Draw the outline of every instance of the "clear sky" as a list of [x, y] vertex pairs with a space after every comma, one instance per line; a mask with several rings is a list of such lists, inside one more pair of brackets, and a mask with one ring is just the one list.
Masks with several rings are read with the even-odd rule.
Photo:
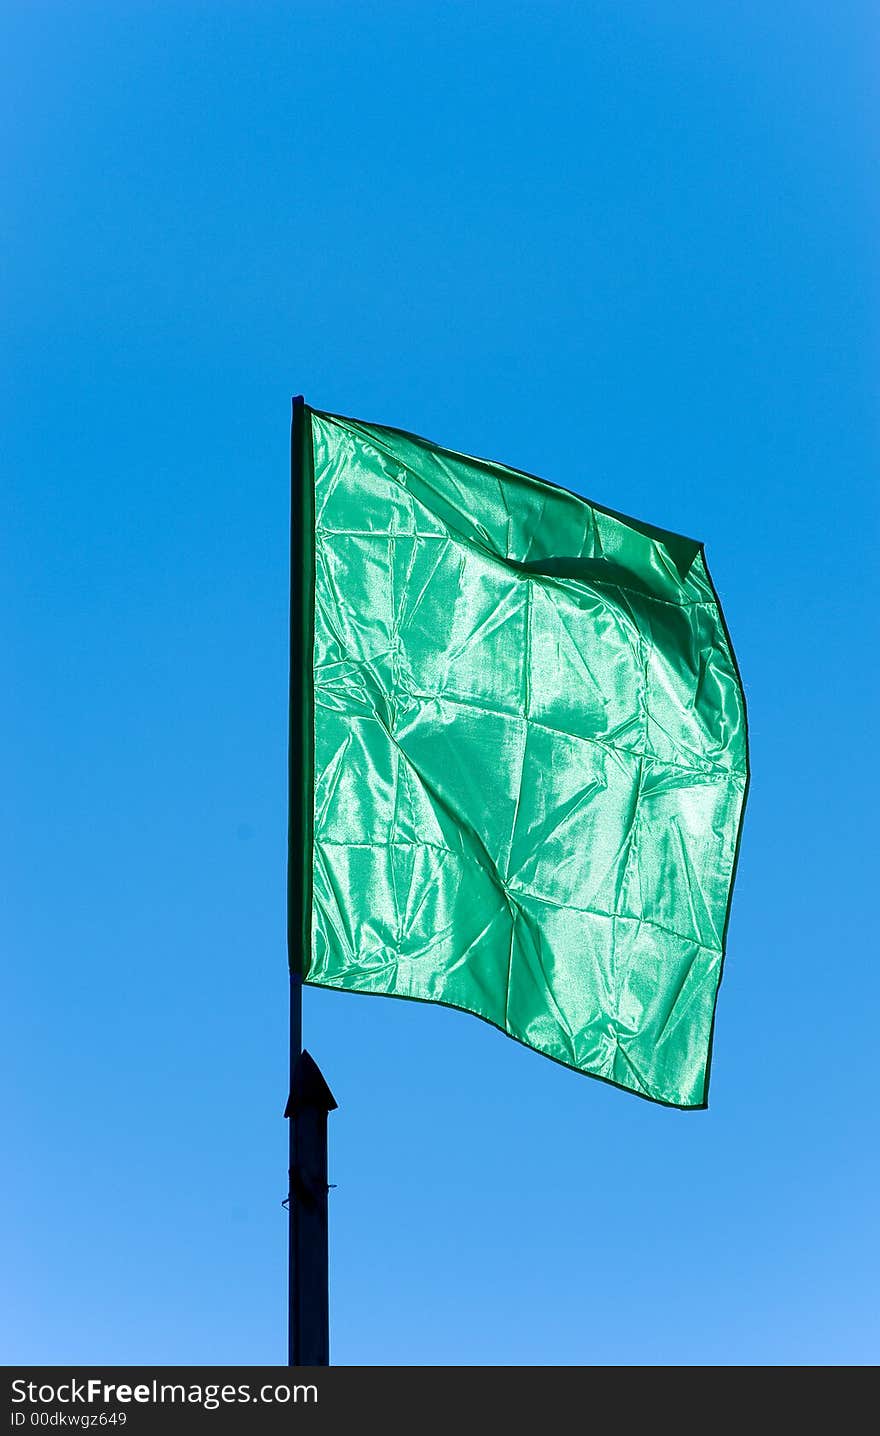
[[0, 1270], [0, 1361], [46, 1363], [272, 1364], [284, 1361], [287, 1007], [285, 936], [288, 464], [290, 395], [520, 466], [645, 520], [704, 540], [740, 661], [750, 707], [753, 777], [719, 1007], [709, 1112], [672, 1112], [559, 1068], [462, 1013], [307, 991], [304, 1032], [341, 1105], [331, 1119], [332, 1354], [339, 1364], [860, 1364], [878, 1360], [876, 831], [878, 354], [877, 12], [872, 0], [605, 0], [445, 3], [22, 0], [4, 5], [0, 43], [2, 142], [3, 762]]

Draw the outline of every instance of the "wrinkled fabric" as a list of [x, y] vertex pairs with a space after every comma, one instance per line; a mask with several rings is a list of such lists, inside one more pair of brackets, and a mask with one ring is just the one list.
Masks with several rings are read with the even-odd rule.
[[302, 975], [314, 985], [443, 1003], [476, 1014], [542, 1054], [654, 1100], [683, 1107], [705, 1106], [712, 1027], [747, 777], [744, 695], [700, 544], [609, 512], [567, 491], [497, 464], [452, 453], [400, 432], [309, 410], [314, 472], [314, 785], [311, 949]]

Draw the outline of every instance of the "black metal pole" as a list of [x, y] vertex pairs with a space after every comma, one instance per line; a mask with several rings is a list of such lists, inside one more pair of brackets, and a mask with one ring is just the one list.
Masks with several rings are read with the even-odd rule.
[[306, 674], [309, 619], [304, 613], [306, 592], [307, 515], [304, 505], [303, 429], [306, 416], [302, 395], [292, 400], [290, 464], [289, 667], [288, 841], [287, 923], [290, 978], [289, 1086], [285, 1117], [289, 1119], [288, 1210], [288, 1365], [296, 1365], [297, 1337], [301, 1323], [297, 1285], [295, 1176], [296, 1158], [296, 1125], [292, 1113], [292, 1097], [295, 1074], [302, 1046], [302, 973], [305, 968], [304, 951], [306, 895], [304, 881], [304, 851], [310, 840], [304, 794], [309, 745]]
[[297, 1234], [296, 1229], [297, 1207], [295, 1196], [295, 1175], [297, 1163], [296, 1136], [296, 1123], [292, 1108], [292, 1099], [297, 1066], [302, 1049], [302, 982], [298, 973], [290, 972], [290, 1016], [289, 1099], [285, 1115], [289, 1120], [288, 1211], [288, 1366], [297, 1365], [298, 1336], [301, 1325], [297, 1284]]
[[314, 755], [313, 647], [314, 643], [314, 480], [310, 414], [301, 396], [293, 400], [291, 437], [290, 609], [288, 909], [288, 956], [290, 972], [290, 1084], [285, 1116], [289, 1121], [288, 1365], [329, 1365], [328, 1167], [327, 1116], [337, 1105], [317, 1066], [302, 1046], [302, 986], [308, 972], [311, 942]]
[[289, 1343], [288, 1362], [290, 1366], [329, 1366], [329, 1280], [327, 1116], [337, 1105], [321, 1073], [307, 1051], [301, 1051], [295, 1064], [286, 1116], [290, 1119]]

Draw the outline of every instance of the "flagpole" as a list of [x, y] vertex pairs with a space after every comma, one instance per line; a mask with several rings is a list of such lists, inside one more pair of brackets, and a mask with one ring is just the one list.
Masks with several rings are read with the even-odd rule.
[[297, 1365], [302, 1321], [297, 1254], [297, 1133], [292, 1100], [297, 1066], [302, 1049], [302, 972], [305, 954], [301, 951], [304, 927], [303, 915], [302, 851], [307, 839], [302, 818], [302, 793], [305, 746], [303, 688], [307, 657], [303, 642], [303, 560], [306, 547], [303, 520], [303, 422], [305, 417], [303, 396], [292, 399], [290, 460], [289, 697], [288, 807], [289, 811], [288, 877], [288, 959], [290, 971], [289, 1012], [289, 1088], [285, 1116], [288, 1122], [288, 1365]]
[[302, 1049], [302, 982], [299, 973], [290, 972], [289, 1049], [289, 1095], [285, 1114], [288, 1122], [288, 1366], [297, 1365], [298, 1332], [301, 1325], [297, 1287], [297, 1248], [295, 1178], [297, 1162], [296, 1123], [292, 1108], [292, 1097], [297, 1066]]
[[288, 922], [288, 957], [290, 973], [289, 1093], [284, 1115], [289, 1121], [288, 1205], [288, 1366], [329, 1366], [329, 1269], [327, 1116], [337, 1105], [318, 1067], [302, 1046], [302, 979], [308, 971], [311, 938], [314, 750], [313, 652], [314, 635], [314, 483], [310, 416], [301, 395], [293, 399], [291, 434], [290, 591]]

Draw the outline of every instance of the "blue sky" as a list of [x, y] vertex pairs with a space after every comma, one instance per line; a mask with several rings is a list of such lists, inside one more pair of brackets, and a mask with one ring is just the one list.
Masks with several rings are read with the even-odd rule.
[[406, 428], [565, 483], [607, 506], [704, 540], [739, 658], [750, 706], [753, 778], [719, 1008], [709, 1112], [676, 1114], [565, 1071], [461, 1013], [308, 991], [305, 1034], [341, 1105], [331, 1119], [333, 1360], [343, 1364], [863, 1365], [878, 1360], [876, 807], [877, 609], [877, 17], [872, 3], [549, 0], [545, 3], [41, 3], [7, 4], [2, 22], [3, 346], [3, 992], [0, 1049], [6, 1177], [0, 1188], [0, 1361], [271, 1365], [284, 1360], [286, 1127], [285, 813], [289, 397]]

